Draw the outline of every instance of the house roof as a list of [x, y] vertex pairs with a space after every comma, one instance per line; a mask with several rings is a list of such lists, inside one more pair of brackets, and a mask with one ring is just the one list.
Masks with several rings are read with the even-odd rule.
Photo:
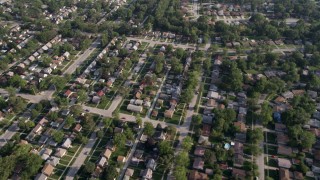
[[207, 150], [203, 147], [199, 146], [197, 146], [194, 152], [194, 155], [199, 156], [203, 156], [205, 154], [205, 150]]
[[50, 164], [46, 163], [42, 170], [42, 173], [48, 176], [50, 176], [52, 174], [54, 167]]
[[232, 172], [233, 177], [235, 177], [239, 179], [245, 179], [246, 175], [246, 172], [244, 170], [236, 168], [234, 168], [233, 167]]
[[97, 95], [100, 97], [102, 97], [104, 94], [105, 93], [101, 90], [97, 92]]
[[243, 148], [244, 148], [243, 144], [239, 142], [235, 142], [234, 147], [234, 149], [235, 153], [240, 154], [244, 153], [243, 152]]
[[66, 149], [61, 148], [57, 148], [55, 155], [57, 157], [61, 157], [65, 155], [67, 151]]
[[46, 180], [48, 178], [45, 174], [41, 173], [37, 174], [37, 176], [35, 178], [35, 180]]
[[287, 146], [279, 145], [278, 148], [277, 153], [281, 155], [285, 155], [290, 156], [292, 155], [292, 148]]
[[282, 168], [286, 168], [289, 169], [290, 168], [292, 164], [291, 164], [290, 160], [282, 158], [278, 158], [278, 165], [281, 169], [282, 166]]
[[125, 162], [126, 158], [127, 157], [122, 156], [118, 156], [117, 158], [117, 162], [122, 162], [120, 163]]
[[241, 132], [242, 130], [242, 132], [246, 131], [246, 127], [245, 123], [240, 121], [236, 121], [235, 123], [234, 121], [234, 126], [239, 128]]
[[280, 168], [279, 171], [279, 178], [282, 180], [292, 180], [290, 178], [290, 174], [288, 169]]
[[125, 173], [125, 175], [130, 176], [130, 177], [133, 176], [134, 172], [134, 169], [128, 168], [127, 169]]
[[289, 138], [286, 134], [282, 133], [277, 133], [277, 143], [280, 144], [287, 144], [289, 142]]
[[303, 173], [296, 171], [294, 171], [294, 178], [297, 180], [304, 180], [304, 176]]
[[202, 122], [203, 124], [207, 124], [211, 125], [213, 121], [213, 117], [211, 116], [203, 115], [202, 118]]
[[112, 152], [110, 149], [106, 149], [103, 154], [103, 156], [107, 158], [108, 160], [111, 156]]
[[82, 126], [80, 124], [76, 124], [76, 125], [73, 130], [77, 132], [80, 132], [82, 130]]
[[209, 179], [207, 175], [207, 174], [202, 173], [195, 170], [191, 170], [188, 177], [188, 180], [207, 180]]
[[204, 165], [204, 161], [200, 158], [195, 158], [193, 165], [193, 167], [194, 169], [203, 170]]
[[164, 115], [166, 118], [172, 118], [174, 113], [174, 111], [170, 109], [169, 110], [165, 110]]

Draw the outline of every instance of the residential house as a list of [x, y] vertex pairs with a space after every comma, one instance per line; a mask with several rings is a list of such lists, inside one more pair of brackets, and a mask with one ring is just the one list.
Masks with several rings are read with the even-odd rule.
[[194, 155], [197, 156], [204, 156], [205, 152], [206, 149], [204, 147], [198, 146], [195, 148]]
[[54, 167], [50, 164], [46, 163], [41, 172], [45, 175], [48, 176], [49, 176], [53, 173]]
[[65, 98], [66, 96], [68, 99], [73, 92], [72, 91], [68, 89], [64, 94]]
[[70, 138], [68, 138], [63, 142], [64, 143], [60, 146], [66, 149], [70, 148], [71, 146], [71, 144], [72, 142]]
[[140, 175], [141, 177], [147, 180], [151, 180], [152, 179], [153, 171], [150, 169], [146, 169], [142, 171]]
[[278, 147], [277, 154], [289, 156], [291, 156], [293, 152], [291, 147], [280, 145]]
[[73, 131], [78, 133], [82, 130], [82, 126], [80, 124], [76, 124], [76, 125], [73, 130]]
[[288, 169], [280, 168], [279, 169], [279, 178], [282, 180], [291, 180], [289, 170]]
[[128, 168], [127, 168], [125, 173], [125, 177], [126, 176], [132, 177], [134, 174], [134, 169]]
[[38, 173], [36, 177], [35, 176], [35, 180], [47, 180], [48, 177], [44, 174], [42, 173]]
[[33, 132], [37, 134], [41, 134], [41, 133], [43, 129], [43, 127], [39, 124], [38, 124], [33, 128]]
[[97, 164], [97, 166], [102, 167], [100, 168], [104, 168], [105, 164], [106, 166], [107, 160], [105, 157], [101, 157]]
[[203, 115], [202, 118], [202, 124], [205, 124], [212, 125], [213, 121], [213, 116], [211, 116]]
[[100, 102], [101, 98], [99, 96], [95, 96], [92, 98], [92, 102], [95, 104], [98, 104]]
[[165, 110], [164, 115], [164, 117], [172, 119], [171, 118], [173, 117], [174, 111], [173, 109], [167, 109], [169, 110]]
[[285, 168], [289, 169], [292, 165], [291, 161], [287, 159], [282, 158], [278, 158], [278, 164], [279, 168]]
[[188, 175], [188, 180], [207, 180], [209, 179], [207, 174], [202, 173], [195, 170], [191, 170]]
[[245, 180], [246, 178], [246, 174], [245, 170], [240, 169], [236, 168], [233, 168], [232, 171], [232, 176], [236, 179]]
[[128, 104], [127, 109], [127, 110], [135, 112], [137, 112], [141, 113], [143, 111], [143, 107], [141, 106], [137, 106], [132, 104]]
[[203, 162], [202, 158], [195, 158], [193, 165], [193, 169], [203, 170], [204, 164], [204, 160]]
[[162, 131], [156, 131], [153, 136], [155, 140], [160, 141], [167, 139], [166, 138], [166, 133], [161, 130]]
[[152, 159], [152, 158], [148, 160], [146, 167], [149, 169], [153, 170], [153, 172], [156, 168], [156, 164], [157, 165], [154, 159]]
[[67, 150], [62, 148], [57, 148], [56, 152], [55, 152], [54, 156], [61, 158], [62, 157], [66, 154]]
[[288, 135], [287, 135], [283, 133], [277, 133], [277, 140], [276, 138], [277, 143], [281, 145], [285, 145], [289, 142], [289, 138]]
[[108, 160], [110, 159], [112, 152], [110, 149], [106, 149], [102, 155], [104, 157]]
[[52, 157], [47, 160], [47, 164], [48, 163], [55, 167], [59, 162], [60, 160], [60, 158], [52, 156]]
[[120, 163], [124, 163], [126, 161], [126, 157], [124, 156], [118, 156], [117, 158], [117, 162]]

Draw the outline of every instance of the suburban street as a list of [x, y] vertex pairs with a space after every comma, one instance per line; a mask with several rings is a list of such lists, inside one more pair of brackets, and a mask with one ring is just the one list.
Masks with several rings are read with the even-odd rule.
[[5, 133], [0, 136], [0, 148], [2, 148], [7, 142], [8, 141], [15, 135], [18, 129], [18, 122], [14, 122], [5, 132]]
[[72, 74], [91, 54], [99, 45], [100, 43], [100, 38], [97, 38], [91, 45], [90, 47], [83, 52], [84, 53], [80, 55], [73, 63], [73, 64], [68, 67], [68, 69], [67, 69], [62, 73], [65, 74]]
[[128, 155], [126, 159], [127, 159], [125, 164], [122, 169], [121, 168], [120, 174], [118, 178], [118, 180], [122, 180], [126, 171], [126, 170], [128, 167], [130, 163], [136, 149], [138, 143], [141, 137], [143, 131], [141, 129], [137, 136], [137, 138], [136, 138], [134, 143], [131, 149], [129, 154]]
[[[83, 148], [79, 155], [74, 162], [70, 167], [69, 171], [68, 172], [65, 179], [68, 180], [73, 180], [86, 159], [88, 157], [89, 153], [93, 147], [97, 139], [96, 132], [93, 132], [90, 137], [88, 142]], [[97, 127], [97, 129], [103, 127], [103, 123], [101, 121]]]

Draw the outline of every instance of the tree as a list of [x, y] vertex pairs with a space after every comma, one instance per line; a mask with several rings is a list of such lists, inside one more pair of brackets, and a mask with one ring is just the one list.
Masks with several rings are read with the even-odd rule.
[[80, 116], [80, 115], [83, 111], [82, 107], [80, 106], [82, 105], [74, 105], [70, 107], [70, 112], [76, 117]]
[[271, 107], [269, 107], [268, 103], [264, 102], [262, 105], [261, 113], [260, 116], [263, 122], [264, 127], [265, 126], [269, 124], [269, 123], [273, 121], [273, 119], [272, 115], [273, 111]]
[[18, 87], [16, 88], [23, 87], [21, 88], [26, 87], [24, 86], [28, 83], [18, 75], [16, 74], [8, 80], [8, 84], [13, 87]]
[[104, 134], [104, 131], [103, 130], [99, 130], [98, 132], [97, 130], [97, 136], [99, 139], [103, 138]]
[[75, 118], [74, 117], [69, 115], [69, 116], [66, 117], [66, 119], [65, 124], [70, 127], [71, 126], [75, 123]]
[[80, 144], [86, 144], [88, 142], [88, 138], [84, 136], [80, 133], [79, 132], [76, 136], [75, 141], [76, 142]]
[[134, 135], [131, 129], [132, 128], [127, 128], [124, 132], [125, 135], [127, 139], [132, 140], [134, 140]]
[[39, 114], [39, 113], [36, 109], [32, 109], [31, 112], [31, 117], [32, 119], [36, 118]]
[[187, 152], [189, 152], [191, 149], [193, 145], [193, 139], [189, 136], [188, 136], [184, 138], [182, 142], [182, 148]]
[[303, 149], [309, 149], [311, 148], [314, 143], [315, 145], [316, 139], [316, 138], [314, 134], [308, 131], [304, 130], [301, 134], [300, 142]]
[[142, 126], [142, 119], [140, 115], [138, 114], [136, 117], [136, 124], [140, 126]]
[[82, 89], [78, 91], [77, 96], [78, 94], [78, 99], [77, 100], [80, 104], [86, 101], [87, 99], [87, 94], [85, 90]]
[[114, 138], [114, 143], [116, 147], [120, 148], [124, 146], [126, 141], [126, 135], [122, 133], [121, 134], [119, 133], [115, 135]]
[[153, 125], [151, 125], [153, 124], [149, 122], [145, 122], [144, 125], [144, 134], [145, 134], [150, 137], [154, 134], [155, 130]]
[[189, 163], [190, 163], [189, 154], [186, 152], [182, 152], [178, 154], [175, 159], [176, 159], [176, 164], [177, 166], [181, 166], [188, 167]]
[[23, 164], [24, 169], [21, 174], [21, 178], [24, 179], [31, 179], [32, 176], [36, 175], [36, 174], [42, 165], [42, 161], [43, 161], [39, 155], [31, 153], [32, 154], [28, 154], [26, 153], [22, 155], [21, 155], [19, 159], [19, 163]]
[[172, 137], [176, 134], [177, 128], [176, 127], [172, 125], [168, 125], [165, 129], [165, 130], [167, 133], [168, 134]]
[[247, 132], [247, 135], [248, 143], [258, 144], [259, 143], [262, 141], [264, 136], [263, 137], [263, 132], [261, 128], [257, 128], [252, 130], [250, 128]]
[[118, 176], [118, 172], [115, 166], [113, 165], [109, 165], [107, 169], [104, 171], [103, 175], [104, 179], [109, 180], [113, 180]]
[[168, 155], [161, 156], [159, 159], [159, 163], [165, 167], [165, 169], [166, 169], [170, 168], [174, 160], [174, 155], [170, 154], [166, 154]]
[[174, 176], [176, 180], [187, 180], [187, 169], [185, 167], [181, 166], [176, 166], [175, 170], [174, 171]]
[[170, 142], [168, 141], [161, 141], [159, 144], [159, 149], [160, 155], [162, 155], [173, 154], [173, 150]]
[[89, 161], [85, 163], [84, 167], [84, 171], [89, 174], [93, 173], [95, 169], [95, 164], [92, 162]]
[[55, 142], [59, 143], [62, 142], [62, 141], [64, 137], [64, 133], [61, 131], [56, 131], [52, 134], [54, 135], [52, 136]]
[[199, 114], [195, 114], [197, 115], [193, 115], [192, 118], [192, 123], [195, 125], [200, 125], [202, 122], [202, 116]]

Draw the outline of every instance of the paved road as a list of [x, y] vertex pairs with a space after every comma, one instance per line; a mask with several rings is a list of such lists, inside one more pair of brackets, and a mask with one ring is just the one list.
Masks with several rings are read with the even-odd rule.
[[[173, 45], [177, 48], [187, 49], [190, 48], [195, 49], [196, 47], [195, 45], [183, 44], [177, 44], [169, 42], [164, 42], [152, 40], [140, 38], [132, 37], [127, 37], [127, 40], [140, 41], [149, 43], [151, 47], [157, 44], [164, 44], [169, 45], [169, 44]], [[199, 50], [203, 50], [206, 51], [210, 46], [210, 44], [205, 44], [207, 45], [203, 48], [204, 47], [199, 47]]]
[[162, 81], [160, 86], [157, 92], [156, 96], [153, 101], [151, 106], [148, 111], [146, 117], [149, 118], [150, 118], [151, 113], [153, 109], [154, 108], [158, 98], [159, 98], [159, 96], [162, 90], [162, 88], [164, 84], [164, 82], [165, 82], [170, 70], [171, 69], [168, 69], [163, 80]]
[[[263, 151], [262, 151], [261, 155], [257, 156], [256, 159], [256, 163], [258, 166], [259, 175], [259, 179], [265, 179], [265, 170], [264, 155], [264, 151]], [[261, 122], [257, 120], [254, 126], [254, 128], [260, 128], [264, 129], [262, 125], [261, 126]], [[264, 144], [262, 141], [260, 144], [260, 147], [262, 150], [264, 150]]]
[[136, 138], [134, 143], [131, 149], [129, 154], [128, 155], [126, 159], [127, 159], [125, 164], [121, 170], [120, 175], [118, 178], [118, 180], [122, 180], [125, 174], [125, 172], [129, 165], [136, 149], [138, 143], [143, 131], [141, 129], [140, 132], [138, 134], [137, 138]]
[[[70, 167], [65, 179], [68, 180], [73, 180], [79, 170], [84, 163], [84, 162], [88, 156], [95, 143], [97, 139], [96, 132], [93, 132], [90, 137], [88, 142], [84, 147], [80, 153], [79, 155], [74, 162]], [[97, 129], [103, 127], [103, 123], [101, 121], [97, 127]]]
[[0, 136], [0, 150], [7, 142], [8, 141], [15, 135], [17, 130], [18, 130], [18, 126], [17, 122], [14, 122], [5, 132], [5, 133]]
[[[21, 93], [18, 93], [15, 95], [23, 98], [27, 100], [31, 103], [38, 103], [42, 100], [47, 100], [51, 99], [53, 94], [54, 94], [54, 90], [45, 90], [47, 91], [43, 91], [39, 94], [34, 95]], [[1, 89], [0, 87], [0, 94], [8, 94], [8, 93], [5, 89]]]
[[68, 67], [69, 68], [62, 73], [65, 74], [72, 74], [90, 55], [98, 46], [100, 43], [100, 38], [97, 38], [91, 45], [88, 49], [83, 52], [83, 54], [78, 57], [73, 63], [73, 64]]

